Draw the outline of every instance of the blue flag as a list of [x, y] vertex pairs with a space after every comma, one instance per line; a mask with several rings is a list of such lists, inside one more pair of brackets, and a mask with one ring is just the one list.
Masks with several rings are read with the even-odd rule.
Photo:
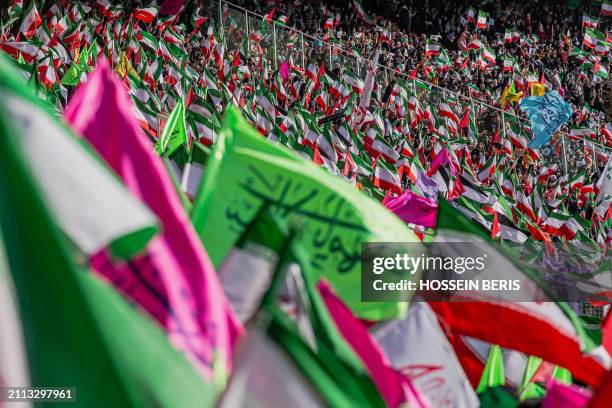
[[538, 148], [547, 143], [557, 129], [568, 121], [572, 114], [572, 110], [569, 104], [563, 100], [557, 91], [552, 91], [540, 96], [535, 96], [524, 99], [520, 104], [520, 109], [527, 114], [530, 120], [532, 132], [534, 137], [527, 146], [530, 148]]

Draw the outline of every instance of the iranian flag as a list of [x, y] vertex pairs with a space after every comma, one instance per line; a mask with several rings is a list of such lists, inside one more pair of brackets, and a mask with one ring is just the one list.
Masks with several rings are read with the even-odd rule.
[[333, 16], [329, 17], [328, 17], [325, 22], [323, 28], [325, 30], [332, 30], [334, 25], [334, 20]]
[[540, 225], [543, 231], [547, 233], [559, 236], [563, 236], [562, 229], [565, 223], [570, 219], [570, 215], [563, 214], [557, 211], [552, 211], [548, 216], [548, 218]]
[[390, 191], [397, 194], [401, 194], [402, 190], [400, 181], [399, 176], [395, 167], [386, 163], [385, 160], [376, 160], [376, 166], [374, 171], [374, 175], [373, 182], [374, 186], [378, 187], [386, 191]]
[[512, 143], [511, 142], [509, 139], [504, 139], [503, 144], [503, 150], [506, 155], [511, 158], [513, 155]]
[[612, 203], [612, 158], [609, 158], [605, 168], [595, 185], [598, 191], [598, 194], [595, 201], [596, 201], [595, 211], [599, 217], [605, 220], [609, 217], [610, 211], [610, 207]]
[[489, 63], [491, 64], [495, 64], [496, 58], [494, 51], [488, 48], [484, 48], [482, 53], [482, 57]]
[[612, 16], [612, 1], [610, 0], [604, 0], [601, 7], [601, 15], [607, 17]]
[[19, 29], [22, 34], [24, 34], [27, 39], [31, 39], [35, 34], [38, 27], [42, 24], [42, 20], [36, 8], [35, 1], [32, 1], [22, 21]]
[[602, 33], [601, 33], [595, 29], [589, 28], [585, 30], [583, 40], [583, 44], [589, 48], [594, 49], [596, 46], [599, 40], [605, 40], [605, 38]]
[[585, 180], [585, 176], [584, 173], [579, 173], [570, 180], [566, 186], [570, 191], [581, 188], [584, 184]]
[[582, 140], [584, 137], [595, 138], [596, 135], [594, 130], [588, 128], [572, 127], [569, 134], [569, 138], [573, 140]]
[[101, 14], [108, 18], [112, 18], [113, 14], [111, 10], [111, 6], [112, 6], [109, 0], [96, 0], [95, 5], [95, 7], [99, 10]]
[[609, 74], [605, 66], [600, 63], [599, 60], [596, 60], [594, 66], [593, 70], [595, 75], [607, 80], [609, 78]]
[[142, 21], [147, 24], [151, 23], [158, 13], [158, 7], [152, 6], [141, 8], [136, 8], [133, 13], [134, 18], [138, 20]]
[[356, 76], [349, 72], [345, 72], [343, 75], [343, 79], [345, 83], [349, 86], [350, 86], [353, 91], [354, 92], [360, 95], [363, 94], [364, 90], [364, 81]]
[[450, 106], [446, 103], [440, 103], [439, 108], [439, 116], [448, 118], [456, 123], [456, 124], [459, 123], [459, 119], [455, 113]]
[[482, 29], [486, 28], [487, 24], [488, 13], [484, 12], [485, 11], [480, 10], [478, 14], [477, 24], [476, 22], [476, 24], [477, 28]]
[[58, 82], [57, 74], [54, 66], [50, 56], [37, 66], [39, 82], [48, 89], [52, 89]]
[[598, 41], [598, 43], [595, 48], [594, 53], [597, 55], [601, 55], [605, 56], [609, 53], [610, 47], [611, 46], [610, 42], [601, 40], [603, 41]]
[[469, 7], [467, 14], [467, 20], [469, 23], [473, 23], [475, 20], [475, 9], [471, 7]]
[[503, 71], [506, 72], [512, 72], [516, 63], [516, 59], [510, 56], [505, 56], [503, 66]]
[[599, 23], [599, 19], [596, 17], [592, 17], [590, 16], [586, 13], [584, 13], [582, 19], [582, 27], [589, 28], [597, 28], [597, 27]]
[[532, 220], [535, 221], [537, 218], [530, 201], [520, 189], [517, 193], [517, 209], [527, 216]]
[[39, 47], [32, 43], [24, 41], [25, 42], [8, 42], [0, 43], [0, 49], [12, 57], [16, 60], [18, 60], [20, 54], [26, 62], [30, 64], [36, 59], [43, 56], [41, 51]]
[[523, 149], [527, 149], [528, 141], [526, 137], [519, 131], [521, 130], [516, 130], [511, 127], [512, 128], [508, 129], [507, 133], [513, 145], [519, 148]]
[[560, 230], [561, 234], [568, 240], [574, 239], [577, 233], [584, 230], [581, 224], [576, 221], [573, 217], [569, 217], [566, 221], [562, 226]]
[[352, 0], [352, 5], [359, 19], [363, 22], [367, 24], [371, 24], [374, 22], [373, 21], [367, 14], [364, 10], [362, 5], [360, 1], [354, 0]]
[[476, 50], [484, 48], [484, 44], [477, 38], [475, 38], [469, 42], [467, 46], [467, 50], [474, 49]]
[[431, 40], [427, 39], [429, 40], [426, 40], [425, 51], [425, 55], [428, 56], [436, 56], [440, 54], [440, 50], [441, 48], [440, 44], [435, 41]]
[[506, 29], [504, 35], [504, 44], [511, 44], [513, 41], [512, 33], [511, 31]]
[[494, 173], [496, 169], [496, 157], [494, 154], [485, 164], [481, 170], [478, 174], [478, 180], [483, 183], [487, 183], [490, 178]]
[[378, 134], [374, 140], [370, 148], [375, 156], [381, 156], [389, 163], [396, 163], [399, 158], [399, 154], [387, 143], [385, 139]]
[[[433, 242], [440, 242], [441, 255], [447, 253], [456, 256], [465, 248], [465, 242], [477, 242], [487, 250], [487, 265], [495, 264], [496, 268], [485, 268], [485, 274], [481, 277], [493, 278], [497, 276], [507, 279], [518, 279], [521, 283], [522, 295], [533, 300], [520, 302], [509, 300], [510, 292], [488, 293], [486, 298], [474, 292], [464, 292], [457, 294], [454, 302], [429, 302], [430, 306], [437, 316], [442, 327], [447, 327], [455, 334], [469, 336], [524, 353], [536, 356], [570, 370], [575, 378], [592, 385], [598, 384], [610, 366], [610, 357], [603, 347], [596, 347], [587, 334], [583, 325], [567, 305], [551, 301], [534, 280], [490, 243], [489, 234], [462, 214], [447, 201], [441, 199], [439, 206], [436, 235]], [[463, 242], [458, 244], [450, 241]]]

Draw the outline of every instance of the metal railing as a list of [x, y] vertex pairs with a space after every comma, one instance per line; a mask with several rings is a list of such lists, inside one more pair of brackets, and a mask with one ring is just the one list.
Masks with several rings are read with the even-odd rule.
[[[293, 61], [293, 64], [305, 70], [310, 63], [323, 64], [329, 71], [335, 67], [348, 69], [362, 79], [366, 76], [366, 66], [374, 64], [372, 60], [354, 54], [339, 46], [280, 23], [275, 20], [269, 21], [264, 16], [224, 0], [210, 0], [210, 15], [217, 19], [226, 42], [227, 50], [243, 46], [246, 40], [247, 53], [255, 52], [258, 43], [251, 40], [251, 35], [258, 32], [262, 24], [271, 25], [271, 33], [267, 30], [265, 43], [269, 45], [262, 51], [277, 70], [280, 61]], [[505, 132], [511, 121], [517, 124], [531, 137], [529, 120], [508, 112], [467, 95], [447, 89], [421, 79], [411, 77], [405, 73], [378, 63], [376, 80], [385, 87], [397, 76], [411, 85], [413, 93], [425, 92], [430, 103], [451, 98], [460, 113], [469, 107], [476, 117], [476, 125], [479, 134], [491, 135], [497, 130]], [[542, 160], [547, 164], [562, 163], [565, 172], [571, 175], [583, 170], [591, 161], [595, 163], [595, 169], [612, 151], [605, 146], [586, 139], [578, 140], [572, 139], [566, 131], [557, 131], [550, 144], [540, 150]], [[247, 32], [238, 34], [237, 27], [241, 27]], [[481, 141], [487, 141], [486, 137], [481, 137]]]

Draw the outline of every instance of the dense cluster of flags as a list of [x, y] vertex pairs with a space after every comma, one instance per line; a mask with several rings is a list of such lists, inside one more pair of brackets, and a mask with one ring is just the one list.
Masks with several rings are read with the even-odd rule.
[[[518, 303], [490, 299], [453, 303], [362, 302], [360, 295], [360, 242], [413, 242], [422, 251], [430, 241], [477, 240], [494, 249], [501, 245], [511, 253], [499, 256], [505, 273], [536, 286], [545, 284], [531, 275], [546, 270], [564, 273], [571, 286], [591, 278], [593, 296], [608, 296], [612, 213], [612, 159], [591, 157], [608, 165], [595, 180], [582, 173], [552, 178], [560, 166], [543, 161], [540, 151], [529, 147], [530, 129], [509, 114], [496, 131], [490, 146], [474, 155], [469, 146], [478, 141], [478, 114], [452, 97], [441, 97], [421, 82], [396, 78], [387, 96], [376, 79], [378, 54], [362, 78], [347, 70], [335, 74], [313, 60], [304, 69], [289, 58], [274, 66], [265, 53], [275, 15], [271, 14], [247, 37], [225, 9], [222, 31], [195, 12], [188, 25], [181, 14], [162, 14], [155, 5], [134, 10], [129, 16], [107, 1], [52, 4], [41, 17], [34, 1], [24, 10], [22, 1], [12, 1], [7, 28], [26, 38], [3, 38], [0, 62], [0, 289], [8, 306], [0, 308], [0, 319], [10, 315], [8, 335], [24, 341], [7, 351], [0, 340], [0, 360], [10, 353], [13, 372], [0, 364], [0, 382], [10, 384], [10, 373], [22, 373], [21, 384], [76, 386], [79, 402], [87, 406], [249, 406], [255, 401], [263, 406], [515, 406], [518, 400], [578, 401], [604, 405], [610, 401], [612, 321], [586, 321], [552, 296], [545, 301]], [[568, 209], [571, 199], [594, 207], [593, 215]], [[515, 159], [524, 153], [533, 163], [528, 172], [517, 168]], [[193, 59], [184, 44], [199, 47], [201, 59]], [[572, 137], [590, 136], [589, 129], [576, 129]], [[580, 273], [566, 268], [580, 264]], [[524, 252], [529, 243], [538, 250]]]

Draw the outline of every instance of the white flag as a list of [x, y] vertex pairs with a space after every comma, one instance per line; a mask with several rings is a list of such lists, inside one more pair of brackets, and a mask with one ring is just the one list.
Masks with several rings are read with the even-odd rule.
[[439, 326], [434, 314], [426, 302], [415, 302], [411, 304], [406, 318], [402, 320], [394, 320], [383, 324], [374, 329], [374, 336], [395, 368], [408, 377], [421, 393], [429, 399], [432, 407], [447, 407], [466, 408], [479, 406], [479, 401], [457, 358], [451, 345]]

